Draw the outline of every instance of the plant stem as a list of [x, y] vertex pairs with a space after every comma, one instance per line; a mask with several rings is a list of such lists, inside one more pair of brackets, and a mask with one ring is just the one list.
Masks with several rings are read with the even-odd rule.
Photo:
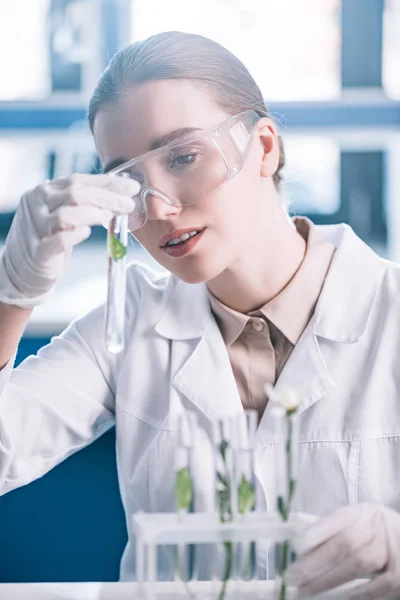
[[254, 542], [250, 542], [247, 563], [240, 577], [244, 580], [248, 580], [254, 577], [255, 554], [255, 544]]
[[190, 588], [185, 578], [185, 575], [181, 558], [181, 555], [180, 550], [178, 546], [175, 547], [176, 563], [176, 567], [178, 574], [178, 575], [182, 582], [190, 598], [194, 600], [197, 598]]
[[286, 600], [286, 585], [284, 581], [282, 579], [281, 588], [280, 586], [279, 600]]
[[[287, 414], [287, 428], [286, 451], [288, 481], [287, 483], [288, 495], [286, 504], [283, 497], [278, 497], [278, 509], [284, 521], [288, 520], [290, 513], [295, 490], [295, 482], [293, 478], [292, 444], [293, 426], [291, 414]], [[287, 570], [289, 561], [290, 551], [289, 541], [285, 540], [280, 546], [279, 551], [279, 573], [282, 579], [280, 589], [279, 600], [286, 600], [286, 595], [287, 587], [284, 579], [285, 571]]]
[[[225, 473], [225, 474], [217, 472], [217, 477], [223, 489], [219, 492], [219, 511], [220, 521], [224, 522], [232, 520], [231, 491], [231, 485], [229, 469], [228, 468], [226, 452], [230, 443], [223, 439], [219, 446], [219, 453], [221, 457]], [[222, 586], [217, 600], [224, 600], [228, 581], [230, 577], [232, 568], [233, 550], [232, 542], [224, 542], [226, 557], [224, 573], [223, 572]]]
[[224, 600], [226, 592], [227, 584], [231, 573], [233, 553], [232, 542], [224, 542], [225, 549], [226, 553], [226, 557], [225, 568], [223, 576], [223, 584], [218, 597], [218, 600]]

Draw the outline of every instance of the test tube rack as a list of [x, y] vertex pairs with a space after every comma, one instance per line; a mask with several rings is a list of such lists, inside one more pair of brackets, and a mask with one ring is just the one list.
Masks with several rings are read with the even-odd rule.
[[218, 544], [229, 541], [235, 543], [241, 542], [245, 543], [268, 539], [271, 542], [281, 542], [285, 540], [289, 540], [316, 518], [302, 513], [293, 513], [288, 520], [284, 523], [278, 513], [254, 511], [228, 522], [221, 523], [217, 513], [155, 513], [151, 514], [140, 512], [133, 515], [133, 523], [136, 536], [136, 573], [137, 581], [143, 584], [144, 597], [150, 600], [155, 598], [154, 585], [157, 581], [157, 547], [162, 544], [173, 545], [202, 544]]

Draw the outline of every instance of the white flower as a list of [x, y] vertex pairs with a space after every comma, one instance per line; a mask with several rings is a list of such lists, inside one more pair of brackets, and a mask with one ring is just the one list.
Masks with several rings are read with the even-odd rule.
[[280, 395], [280, 405], [288, 411], [293, 411], [297, 409], [299, 404], [299, 399], [296, 393], [291, 389], [287, 387]]
[[280, 393], [276, 392], [270, 384], [265, 384], [265, 392], [273, 403], [284, 409], [287, 412], [294, 412], [298, 407], [299, 403], [299, 399], [298, 395], [294, 391], [294, 390], [288, 387], [284, 388]]

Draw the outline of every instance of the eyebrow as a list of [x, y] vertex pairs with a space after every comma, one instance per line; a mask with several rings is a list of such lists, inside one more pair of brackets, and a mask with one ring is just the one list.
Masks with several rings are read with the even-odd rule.
[[151, 143], [149, 150], [152, 151], [167, 145], [171, 143], [180, 139], [185, 138], [192, 134], [203, 130], [199, 128], [189, 127], [185, 127], [173, 131], [158, 138]]
[[[202, 129], [193, 127], [186, 127], [184, 128], [180, 128], [166, 134], [152, 141], [149, 147], [149, 152], [153, 151], [176, 141], [187, 137], [192, 134], [202, 131]], [[106, 173], [111, 170], [130, 160], [129, 158], [123, 157], [118, 158], [114, 159], [106, 164], [103, 169], [103, 173]]]

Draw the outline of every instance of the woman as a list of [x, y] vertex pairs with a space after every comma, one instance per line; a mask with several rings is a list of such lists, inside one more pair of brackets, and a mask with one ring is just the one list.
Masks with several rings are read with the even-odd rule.
[[[299, 395], [301, 437], [298, 509], [324, 516], [296, 543], [300, 557], [289, 576], [308, 594], [371, 573], [376, 579], [352, 598], [377, 598], [400, 587], [400, 517], [395, 510], [400, 507], [400, 413], [398, 395], [397, 350], [399, 346], [399, 267], [379, 259], [346, 225], [317, 227], [305, 219], [290, 220], [278, 186], [285, 156], [274, 122], [268, 117], [260, 91], [244, 66], [224, 48], [200, 36], [170, 32], [139, 42], [118, 53], [101, 76], [89, 106], [89, 121], [105, 172], [119, 165], [131, 178], [79, 175], [44, 183], [22, 197], [1, 258], [0, 357], [2, 394], [0, 407], [1, 489], [3, 493], [32, 481], [116, 424], [119, 480], [130, 536], [121, 564], [121, 580], [134, 578], [134, 540], [129, 517], [137, 510], [164, 511], [173, 509], [173, 475], [170, 470], [177, 441], [176, 420], [181, 411], [194, 411], [205, 428], [211, 417], [256, 407], [260, 420], [255, 442], [257, 469], [267, 509], [273, 500], [270, 464], [275, 460], [269, 410], [263, 385], [292, 386]], [[102, 306], [76, 322], [37, 354], [12, 371], [14, 354], [32, 308], [46, 298], [63, 269], [71, 248], [90, 235], [90, 226], [104, 223], [121, 213], [129, 213], [130, 227], [137, 239], [171, 275], [156, 275], [143, 265], [133, 264], [129, 270], [126, 315], [126, 350], [118, 356], [109, 355], [104, 347]], [[261, 549], [257, 559], [258, 577], [268, 577], [267, 547]], [[168, 576], [169, 553], [160, 554], [161, 576]]]

